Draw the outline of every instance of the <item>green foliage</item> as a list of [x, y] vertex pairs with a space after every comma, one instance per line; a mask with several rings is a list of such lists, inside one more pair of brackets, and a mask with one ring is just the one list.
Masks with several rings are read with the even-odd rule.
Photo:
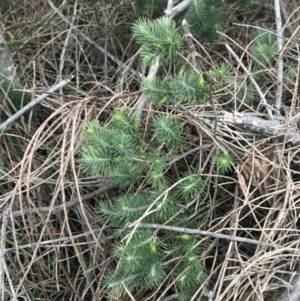
[[152, 233], [148, 230], [137, 230], [133, 236], [129, 246], [125, 246], [124, 244], [120, 243], [116, 245], [115, 255], [119, 260], [119, 268], [117, 272], [113, 274], [107, 275], [104, 281], [104, 284], [108, 289], [113, 297], [120, 298], [124, 293], [124, 287], [120, 284], [122, 281], [131, 292], [139, 288], [151, 289], [157, 287], [164, 279], [166, 275], [165, 270], [160, 262], [158, 249], [162, 249], [163, 245], [156, 239], [154, 239]]
[[173, 59], [176, 58], [182, 46], [183, 39], [176, 28], [176, 23], [170, 19], [165, 17], [157, 19], [153, 21], [145, 19], [141, 19], [136, 22], [133, 26], [133, 32], [136, 39], [140, 44], [144, 45], [141, 55], [144, 65], [147, 66], [151, 65], [156, 59], [158, 55], [164, 63], [167, 63]]
[[146, 79], [142, 81], [141, 89], [152, 103], [159, 105], [164, 104], [169, 104], [171, 101], [173, 94], [170, 87], [169, 81], [166, 79], [162, 80], [158, 78], [153, 78], [155, 79], [149, 80]]
[[[140, 288], [149, 289], [156, 289], [165, 279], [173, 265], [167, 264], [169, 255], [172, 253], [171, 249], [173, 237], [169, 235], [160, 235], [160, 238], [155, 237], [151, 231], [138, 229], [133, 235], [129, 244], [117, 243], [115, 250], [115, 255], [118, 259], [118, 269], [112, 274], [106, 276], [104, 284], [113, 298], [119, 298], [125, 293], [123, 288], [119, 283], [123, 280], [129, 290], [134, 291]], [[186, 295], [188, 290], [195, 292], [206, 278], [205, 269], [201, 263], [201, 249], [196, 245], [196, 241], [192, 239], [187, 243], [177, 239], [177, 248], [176, 256], [173, 260], [178, 263], [177, 267], [172, 275], [176, 279], [175, 283], [180, 295]], [[161, 239], [165, 240], [162, 243]]]
[[210, 101], [210, 86], [204, 81], [203, 76], [192, 72], [188, 72], [177, 75], [174, 79], [162, 79], [157, 78], [150, 80], [145, 79], [142, 83], [141, 89], [145, 94], [151, 102], [157, 105], [165, 104], [169, 104], [172, 99], [176, 99], [192, 104], [203, 104]]
[[269, 31], [265, 31], [261, 29], [256, 32], [256, 37], [252, 46], [251, 52], [254, 58], [255, 58], [261, 63], [265, 65], [266, 65], [276, 56], [277, 50], [276, 36], [271, 32]]
[[[149, 172], [147, 177], [152, 185], [161, 187], [164, 183], [163, 172], [167, 165], [168, 158], [162, 153], [153, 153], [150, 148], [147, 148], [141, 139], [140, 131], [137, 119], [130, 113], [126, 111], [118, 111], [113, 117], [109, 127], [103, 127], [97, 122], [91, 122], [87, 124], [83, 134], [83, 146], [81, 150], [80, 158], [81, 167], [84, 172], [90, 175], [102, 175], [110, 178], [118, 187], [127, 187], [137, 182], [144, 170], [148, 168]], [[169, 150], [178, 148], [184, 139], [180, 123], [175, 117], [164, 115], [159, 115], [153, 120], [152, 125], [154, 136], [158, 142], [167, 146]]]
[[200, 104], [204, 103], [206, 99], [209, 94], [209, 87], [204, 81], [202, 76], [194, 73], [186, 73], [180, 74], [171, 82], [171, 89], [175, 97], [186, 102], [191, 103], [196, 103]]
[[125, 111], [117, 111], [114, 115], [111, 122], [111, 125], [114, 130], [119, 131], [121, 130], [125, 132], [130, 135], [137, 135], [139, 131], [139, 122], [135, 115], [129, 112]]
[[[120, 110], [115, 112], [107, 126], [91, 121], [84, 130], [80, 159], [82, 169], [85, 173], [107, 177], [120, 188], [126, 188], [127, 194], [120, 193], [118, 199], [113, 202], [101, 202], [97, 210], [100, 219], [114, 231], [117, 240], [114, 253], [118, 265], [114, 272], [106, 275], [103, 284], [111, 298], [121, 299], [128, 289], [132, 294], [140, 289], [153, 290], [172, 283], [170, 290], [177, 291], [179, 300], [190, 300], [206, 278], [205, 269], [201, 261], [202, 250], [194, 236], [162, 230], [136, 229], [128, 228], [128, 224], [138, 221], [146, 223], [174, 225], [184, 227], [197, 228], [201, 222], [201, 214], [195, 214], [196, 209], [192, 206], [208, 189], [205, 178], [199, 173], [194, 171], [186, 162], [182, 165], [173, 157], [185, 146], [186, 137], [181, 120], [170, 113], [153, 114], [150, 121], [151, 130], [143, 133], [143, 121], [139, 122], [131, 111]], [[212, 92], [210, 82], [229, 82], [233, 77], [232, 68], [226, 63], [222, 63], [212, 68], [211, 72], [204, 78], [203, 74], [196, 72], [191, 67], [187, 68], [182, 61], [187, 65], [183, 53], [183, 38], [176, 26], [176, 22], [165, 16], [154, 20], [140, 18], [132, 27], [135, 40], [143, 46], [141, 54], [144, 68], [156, 63], [163, 66], [160, 76], [150, 80], [144, 78], [140, 88], [150, 102], [157, 106], [162, 105], [162, 112], [170, 112], [164, 108], [175, 100], [189, 104], [203, 104], [210, 102]], [[191, 0], [186, 16], [189, 26], [207, 40], [214, 40], [224, 18], [225, 2], [220, 0]], [[215, 156], [216, 173], [227, 173], [233, 170], [234, 160], [231, 154], [225, 152]], [[154, 9], [154, 2], [136, 1], [136, 6]], [[218, 191], [215, 184], [215, 199]], [[169, 72], [174, 67], [175, 73]], [[181, 209], [188, 204], [187, 208]]]
[[[80, 159], [82, 170], [86, 173], [92, 175], [99, 175], [99, 174], [110, 177], [114, 181], [116, 185], [127, 186], [134, 183], [138, 176], [141, 165], [138, 159], [140, 158], [141, 153], [137, 146], [135, 146], [135, 137], [119, 130], [101, 127], [99, 123], [95, 122], [92, 122], [87, 125], [83, 135], [83, 143], [84, 145], [81, 151], [81, 161]], [[133, 130], [129, 126], [126, 130]]]
[[166, 180], [164, 176], [164, 171], [167, 169], [168, 165], [168, 156], [157, 153], [150, 153], [148, 157], [147, 158], [149, 169], [147, 175], [147, 181], [154, 187], [161, 188], [166, 186]]
[[[109, 226], [114, 229], [119, 242], [115, 245], [115, 256], [119, 265], [114, 273], [106, 275], [103, 284], [110, 295], [115, 298], [121, 298], [126, 292], [123, 285], [131, 292], [141, 289], [157, 289], [173, 269], [173, 260], [177, 267], [172, 277], [179, 294], [186, 295], [188, 290], [196, 292], [197, 288], [206, 278], [205, 270], [201, 262], [201, 250], [192, 236], [184, 237], [177, 234], [160, 230], [159, 234], [147, 229], [136, 229], [133, 234], [126, 228], [127, 224], [141, 219], [145, 222], [162, 224], [167, 223], [182, 226], [196, 226], [199, 222], [200, 215], [188, 223], [189, 216], [195, 212], [191, 207], [178, 215], [178, 211], [182, 205], [201, 195], [205, 188], [205, 182], [200, 174], [189, 172], [184, 174], [182, 178], [177, 179], [177, 184], [174, 185], [175, 177], [170, 176], [166, 177], [165, 172], [171, 168], [173, 150], [179, 148], [184, 142], [185, 137], [180, 121], [173, 116], [165, 114], [157, 114], [152, 121], [152, 131], [146, 141], [134, 116], [128, 111], [123, 110], [116, 112], [108, 126], [103, 126], [97, 122], [88, 123], [82, 135], [82, 147], [80, 155], [80, 161], [83, 172], [94, 175], [101, 175], [107, 177], [121, 188], [143, 182], [147, 189], [121, 196], [114, 202], [101, 202], [97, 210], [99, 217]], [[165, 191], [173, 185], [168, 194]], [[131, 234], [130, 240], [126, 241]]]
[[220, 22], [222, 14], [224, 11], [223, 6], [224, 2], [220, 0], [191, 0], [188, 9], [186, 17], [188, 23], [194, 31], [200, 33], [201, 37], [207, 40], [215, 40], [218, 36], [217, 31], [220, 31], [222, 25]]
[[184, 180], [177, 186], [178, 192], [179, 190], [179, 195], [186, 201], [188, 201], [196, 197], [198, 197], [203, 193], [205, 186], [205, 182], [201, 176], [197, 174], [193, 174], [192, 172], [188, 172], [185, 176]]
[[225, 174], [230, 172], [233, 170], [235, 161], [233, 155], [228, 152], [224, 152], [226, 153], [222, 153], [215, 156], [215, 163], [217, 171], [217, 173], [221, 172], [219, 173]]
[[232, 67], [227, 63], [222, 62], [222, 63], [219, 64], [214, 66], [212, 69], [210, 75], [211, 73], [212, 78], [219, 82], [225, 82], [233, 78], [234, 74], [233, 73]]
[[104, 279], [103, 284], [107, 289], [110, 293], [110, 294], [116, 298], [120, 298], [121, 296], [125, 294], [125, 287], [131, 291], [140, 287], [141, 287], [140, 278], [136, 274], [124, 276], [120, 274], [109, 273]]
[[165, 115], [161, 115], [154, 118], [152, 126], [153, 126], [153, 130], [157, 139], [161, 142], [165, 144], [170, 148], [177, 148], [183, 141], [183, 135], [181, 129], [181, 125], [179, 121], [173, 117], [171, 116]]
[[[175, 27], [175, 22], [165, 17], [162, 17], [155, 20], [151, 20], [141, 19], [133, 25], [133, 31], [137, 41], [145, 46], [141, 54], [144, 64], [147, 66], [155, 61], [156, 56], [160, 55], [164, 62], [168, 62], [176, 57], [182, 46], [182, 38]], [[185, 17], [189, 26], [194, 33], [200, 34], [204, 40], [211, 41], [218, 38], [218, 31], [221, 31], [229, 15], [225, 1], [219, 0], [191, 0], [188, 7]], [[164, 7], [166, 7], [167, 1], [160, 0], [158, 1], [151, 1], [135, 0], [137, 7], [143, 11], [148, 13], [154, 9], [160, 10]], [[236, 1], [236, 6], [243, 8], [248, 6], [253, 3], [253, 0], [240, 0]]]
[[[222, 0], [191, 0], [188, 9], [186, 16], [187, 21], [193, 32], [200, 35], [204, 40], [209, 41], [215, 40], [219, 37], [218, 32], [222, 30], [230, 14], [226, 2]], [[239, 8], [245, 8], [254, 2], [252, 0], [235, 0], [235, 6]]]
[[143, 216], [144, 213], [151, 204], [155, 202], [154, 208], [158, 209], [143, 219], [147, 222], [163, 222], [168, 219], [174, 214], [176, 213], [177, 203], [175, 197], [169, 196], [166, 198], [160, 196], [163, 190], [159, 190], [157, 191], [144, 191], [138, 194], [125, 196], [119, 198], [118, 201], [113, 204], [106, 203], [102, 203], [99, 207], [98, 211], [100, 216], [101, 216], [109, 223], [117, 227], [123, 226], [128, 223], [136, 220]]

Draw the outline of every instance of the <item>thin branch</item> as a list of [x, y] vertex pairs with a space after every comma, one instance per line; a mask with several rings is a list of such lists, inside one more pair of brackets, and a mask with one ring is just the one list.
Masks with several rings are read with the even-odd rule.
[[[73, 14], [69, 29], [66, 36], [63, 47], [61, 52], [59, 69], [59, 73], [58, 78], [60, 82], [62, 79], [62, 73], [64, 68], [65, 58], [66, 49], [69, 43], [72, 30], [73, 30], [74, 26], [75, 17], [77, 13], [77, 0], [76, 0], [74, 4]], [[60, 90], [60, 94], [62, 95], [62, 90]]]
[[[85, 201], [90, 199], [100, 194], [105, 192], [114, 187], [115, 187], [112, 183], [107, 183], [103, 185], [103, 186], [96, 190], [90, 193], [84, 195], [79, 198], [75, 197], [72, 197], [71, 200], [63, 204], [52, 206], [42, 207], [38, 207], [34, 209], [30, 208], [19, 210], [12, 212], [12, 217], [16, 217], [28, 214], [37, 213], [48, 213], [54, 214], [60, 211], [64, 211], [64, 208], [68, 208], [78, 204], [82, 201]], [[0, 217], [2, 216], [1, 214]]]
[[239, 58], [237, 55], [228, 44], [225, 44], [226, 47], [230, 53], [231, 53], [234, 58], [242, 68], [249, 77], [250, 80], [256, 89], [261, 99], [267, 110], [270, 120], [273, 120], [274, 118], [271, 110], [269, 105], [266, 100], [259, 86], [253, 77], [243, 63]]
[[229, 235], [222, 234], [203, 230], [185, 228], [181, 227], [163, 225], [159, 224], [143, 223], [135, 224], [137, 223], [128, 223], [127, 226], [128, 227], [146, 228], [166, 230], [195, 235], [199, 235], [212, 237], [220, 239], [224, 239], [232, 241], [236, 241], [239, 242], [252, 244], [261, 246], [266, 247], [274, 248], [283, 249], [286, 251], [293, 251], [297, 253], [300, 253], [299, 249], [289, 248], [276, 244], [260, 241]]
[[[146, 105], [147, 99], [147, 98], [143, 92], [138, 101], [136, 112], [136, 115], [139, 121], [140, 119], [141, 121], [142, 117], [143, 111]], [[154, 79], [158, 71], [159, 65], [159, 61], [160, 61], [159, 57], [157, 57], [155, 63], [150, 67], [147, 79], [148, 80]]]
[[292, 26], [292, 25], [289, 24], [289, 19], [291, 18], [289, 18], [286, 10], [284, 1], [282, 0], [278, 1], [280, 2], [280, 9], [283, 21], [285, 24], [285, 28], [287, 29], [289, 37], [292, 37], [295, 31]]
[[38, 104], [52, 93], [60, 89], [70, 83], [71, 79], [70, 77], [70, 79], [66, 79], [53, 86], [45, 93], [44, 93], [40, 96], [34, 100], [33, 100], [21, 109], [10, 117], [4, 122], [0, 124], [0, 131], [4, 131], [7, 126], [15, 121], [21, 116]]
[[168, 17], [173, 18], [177, 15], [184, 11], [188, 6], [190, 2], [190, 0], [185, 0], [179, 3], [179, 4], [172, 8], [172, 10], [165, 10], [165, 15]]
[[173, 4], [174, 6], [173, 0], [168, 0], [167, 10], [166, 8], [165, 13], [165, 15], [168, 16], [171, 14], [173, 8]]
[[188, 23], [187, 23], [186, 19], [183, 19], [182, 24], [186, 40], [191, 54], [191, 58], [192, 62], [194, 68], [198, 71], [200, 70], [200, 66], [198, 61], [197, 60], [198, 53], [197, 52], [194, 44], [192, 39], [192, 35], [188, 27]]
[[280, 110], [281, 106], [283, 87], [283, 56], [281, 53], [283, 46], [283, 41], [282, 32], [283, 34], [282, 27], [282, 22], [280, 8], [280, 0], [274, 0], [275, 13], [276, 17], [276, 21], [277, 41], [277, 49], [279, 56], [278, 60], [277, 77], [277, 86], [276, 97], [275, 106], [278, 111]]

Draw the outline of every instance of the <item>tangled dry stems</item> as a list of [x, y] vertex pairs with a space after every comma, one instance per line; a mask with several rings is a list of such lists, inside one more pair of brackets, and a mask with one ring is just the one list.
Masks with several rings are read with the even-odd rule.
[[[105, 180], [100, 178], [88, 178], [80, 172], [76, 160], [82, 130], [86, 122], [97, 118], [107, 123], [114, 109], [124, 107], [134, 107], [140, 94], [128, 92], [137, 90], [139, 83], [130, 72], [125, 72], [81, 37], [79, 30], [100, 45], [104, 45], [109, 52], [127, 66], [140, 71], [136, 47], [131, 44], [129, 24], [127, 37], [120, 33], [127, 19], [134, 19], [134, 12], [128, 12], [128, 1], [121, 1], [121, 23], [109, 13], [112, 8], [107, 5], [93, 12], [90, 8], [80, 5], [77, 14], [82, 17], [72, 19], [72, 24], [77, 30], [70, 33], [68, 45], [64, 45], [64, 39], [70, 27], [51, 9], [46, 1], [24, 1], [24, 5], [17, 7], [4, 18], [8, 40], [13, 42], [25, 35], [21, 48], [17, 50], [15, 59], [24, 85], [38, 94], [51, 86], [59, 77], [74, 74], [76, 78], [72, 86], [47, 98], [43, 105], [34, 109], [27, 122], [19, 120], [10, 131], [2, 135], [0, 156], [5, 163], [5, 172], [1, 177], [0, 207], [2, 211], [0, 254], [6, 259], [0, 262], [0, 282], [7, 287], [10, 293], [2, 291], [1, 300], [16, 300], [20, 296], [25, 300], [34, 300], [38, 296], [44, 300], [104, 300], [102, 281], [103, 275], [115, 267], [111, 244], [112, 239], [95, 212], [95, 202], [114, 198], [114, 189], [110, 189], [90, 200], [85, 200], [85, 195], [106, 184]], [[209, 120], [214, 120], [214, 116], [224, 111], [223, 96], [232, 92], [225, 85], [214, 96], [215, 108], [199, 106], [179, 108], [175, 106], [167, 109], [177, 114], [198, 133], [199, 139], [191, 143], [190, 148], [208, 144], [209, 149], [199, 149], [197, 156], [192, 160], [199, 160], [199, 165], [204, 175], [212, 181], [209, 160], [213, 156], [216, 145], [222, 149], [229, 149], [237, 157], [236, 178], [222, 177], [219, 184], [221, 198], [217, 201], [214, 220], [208, 220], [212, 195], [208, 194], [197, 204], [203, 208], [204, 216], [200, 229], [267, 242], [283, 246], [282, 250], [199, 236], [199, 242], [203, 247], [203, 259], [209, 272], [209, 277], [203, 287], [214, 294], [214, 300], [276, 300], [280, 288], [286, 288], [296, 268], [299, 254], [290, 250], [299, 249], [299, 195], [300, 187], [298, 147], [270, 140], [255, 133], [223, 123], [218, 123], [218, 131], [187, 113], [199, 113]], [[223, 57], [236, 67], [236, 63], [223, 45], [202, 45], [194, 41], [201, 56], [201, 69], [208, 70]], [[245, 28], [233, 26], [230, 33], [226, 33], [227, 41], [234, 41], [234, 50], [250, 64], [249, 43]], [[299, 73], [296, 82], [284, 87], [284, 92], [290, 100], [285, 107], [287, 121], [299, 111], [299, 102], [297, 94]], [[134, 297], [128, 292], [127, 300], [160, 300], [161, 291], [149, 292], [140, 291]], [[259, 88], [263, 91], [274, 91], [276, 75], [271, 67], [268, 71], [270, 82]], [[73, 6], [71, 2], [54, 2], [55, 6], [73, 16]], [[299, 52], [291, 50], [289, 58], [296, 65]], [[296, 17], [297, 9], [291, 6], [287, 8], [292, 20]], [[146, 123], [156, 109], [149, 106], [146, 110]], [[41, 207], [53, 208], [63, 206], [61, 211], [39, 211]], [[243, 74], [237, 70], [236, 77], [237, 86], [244, 79]], [[257, 115], [256, 105], [250, 105], [245, 109]], [[71, 207], [64, 205], [75, 197], [78, 202]], [[294, 46], [292, 37], [286, 45], [288, 49]], [[60, 58], [62, 47], [65, 47], [63, 62]], [[260, 19], [251, 12], [247, 18]], [[192, 154], [183, 154], [189, 161]], [[104, 69], [96, 69], [104, 62]], [[294, 37], [298, 36], [298, 28], [294, 33]]]

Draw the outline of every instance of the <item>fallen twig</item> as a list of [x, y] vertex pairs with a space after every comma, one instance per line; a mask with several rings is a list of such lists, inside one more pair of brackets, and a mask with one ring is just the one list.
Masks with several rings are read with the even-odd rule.
[[278, 111], [280, 110], [281, 106], [282, 95], [283, 87], [283, 56], [281, 53], [283, 46], [283, 41], [282, 32], [283, 34], [282, 27], [282, 23], [280, 7], [280, 2], [279, 0], [275, 0], [274, 3], [276, 19], [277, 37], [277, 50], [279, 55], [278, 59], [277, 76], [277, 88], [275, 106]]
[[[144, 93], [142, 93], [139, 99], [137, 104], [136, 115], [139, 121], [140, 120], [142, 119], [143, 110], [146, 104], [147, 100], [147, 98]], [[149, 80], [154, 79], [158, 71], [159, 65], [159, 57], [157, 57], [155, 63], [150, 67], [149, 72], [147, 78]]]
[[236, 112], [234, 113], [224, 112], [224, 114], [221, 118], [220, 116], [218, 120], [228, 123], [241, 126], [248, 129], [267, 135], [272, 137], [270, 138], [286, 138], [286, 140], [294, 145], [300, 145], [300, 133], [298, 129], [289, 125], [285, 125], [281, 124], [275, 120], [270, 121], [249, 114], [245, 114]]
[[70, 79], [66, 79], [53, 86], [45, 93], [44, 93], [40, 96], [34, 100], [33, 100], [21, 109], [10, 117], [4, 122], [0, 124], [0, 131], [3, 131], [8, 125], [12, 123], [16, 120], [21, 116], [31, 109], [47, 97], [52, 93], [60, 89], [70, 83], [71, 79], [70, 77]]
[[185, 36], [190, 52], [192, 64], [194, 68], [198, 71], [200, 70], [200, 66], [198, 61], [197, 60], [198, 53], [197, 52], [194, 44], [193, 43], [192, 36], [188, 27], [188, 23], [187, 23], [186, 19], [183, 19], [182, 24]]
[[159, 224], [143, 223], [135, 224], [137, 223], [128, 223], [126, 227], [147, 228], [167, 230], [195, 235], [199, 235], [208, 236], [216, 238], [239, 242], [252, 244], [261, 246], [266, 247], [274, 248], [283, 249], [286, 251], [293, 251], [297, 253], [300, 253], [299, 249], [289, 248], [285, 247], [277, 244], [254, 240], [246, 238], [229, 235], [222, 234], [203, 230], [185, 228], [181, 227], [163, 225]]
[[280, 9], [283, 21], [285, 24], [285, 28], [287, 29], [289, 36], [289, 37], [293, 36], [296, 31], [295, 31], [290, 23], [290, 18], [287, 13], [285, 6], [285, 4], [283, 0], [280, 0]]
[[[268, 120], [246, 113], [242, 113], [236, 112], [230, 113], [225, 111], [217, 117], [217, 121], [218, 121], [216, 129], [219, 136], [222, 136], [230, 138], [230, 136], [221, 130], [220, 124], [221, 122], [233, 125], [238, 126], [242, 129], [247, 129], [256, 132], [261, 133], [271, 138], [275, 138], [286, 139], [286, 141], [291, 143], [294, 145], [300, 145], [300, 132], [298, 128], [292, 125], [296, 123], [295, 120], [300, 120], [300, 113], [293, 118], [291, 123], [287, 124], [282, 124], [275, 120]], [[213, 123], [210, 118], [207, 118], [200, 113], [191, 111], [187, 109], [182, 105], [178, 103], [174, 102], [174, 106], [178, 111], [183, 112], [188, 115], [195, 119], [199, 122], [204, 126], [213, 129]]]
[[173, 3], [172, 4], [169, 2], [174, 2], [172, 0], [168, 2], [168, 6], [166, 10], [165, 11], [165, 15], [168, 17], [173, 18], [177, 15], [185, 10], [189, 4], [190, 0], [185, 0], [181, 2], [174, 7], [173, 8]]

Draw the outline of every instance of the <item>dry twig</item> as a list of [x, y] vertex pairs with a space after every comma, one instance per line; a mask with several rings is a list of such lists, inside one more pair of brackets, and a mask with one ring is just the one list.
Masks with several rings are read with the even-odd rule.
[[33, 100], [17, 112], [10, 117], [4, 122], [0, 124], [0, 131], [4, 131], [7, 126], [15, 121], [24, 114], [38, 104], [52, 93], [60, 89], [70, 83], [71, 79], [72, 78], [64, 80], [63, 80], [57, 84], [56, 84], [50, 88], [47, 92], [44, 93], [40, 96], [34, 100]]
[[281, 107], [282, 94], [283, 90], [283, 56], [281, 53], [283, 46], [283, 41], [282, 32], [283, 34], [282, 28], [282, 24], [280, 8], [280, 0], [275, 0], [274, 3], [276, 19], [277, 39], [277, 49], [279, 56], [278, 60], [277, 75], [277, 88], [275, 104], [276, 109], [279, 111]]
[[252, 244], [261, 246], [266, 247], [282, 249], [286, 251], [292, 251], [300, 254], [300, 253], [299, 249], [287, 248], [283, 246], [271, 243], [250, 239], [217, 233], [208, 231], [195, 229], [191, 229], [180, 227], [170, 226], [157, 224], [143, 223], [130, 223], [126, 225], [129, 227], [143, 228], [160, 229], [167, 230], [196, 235], [201, 235], [206, 236], [233, 241]]

